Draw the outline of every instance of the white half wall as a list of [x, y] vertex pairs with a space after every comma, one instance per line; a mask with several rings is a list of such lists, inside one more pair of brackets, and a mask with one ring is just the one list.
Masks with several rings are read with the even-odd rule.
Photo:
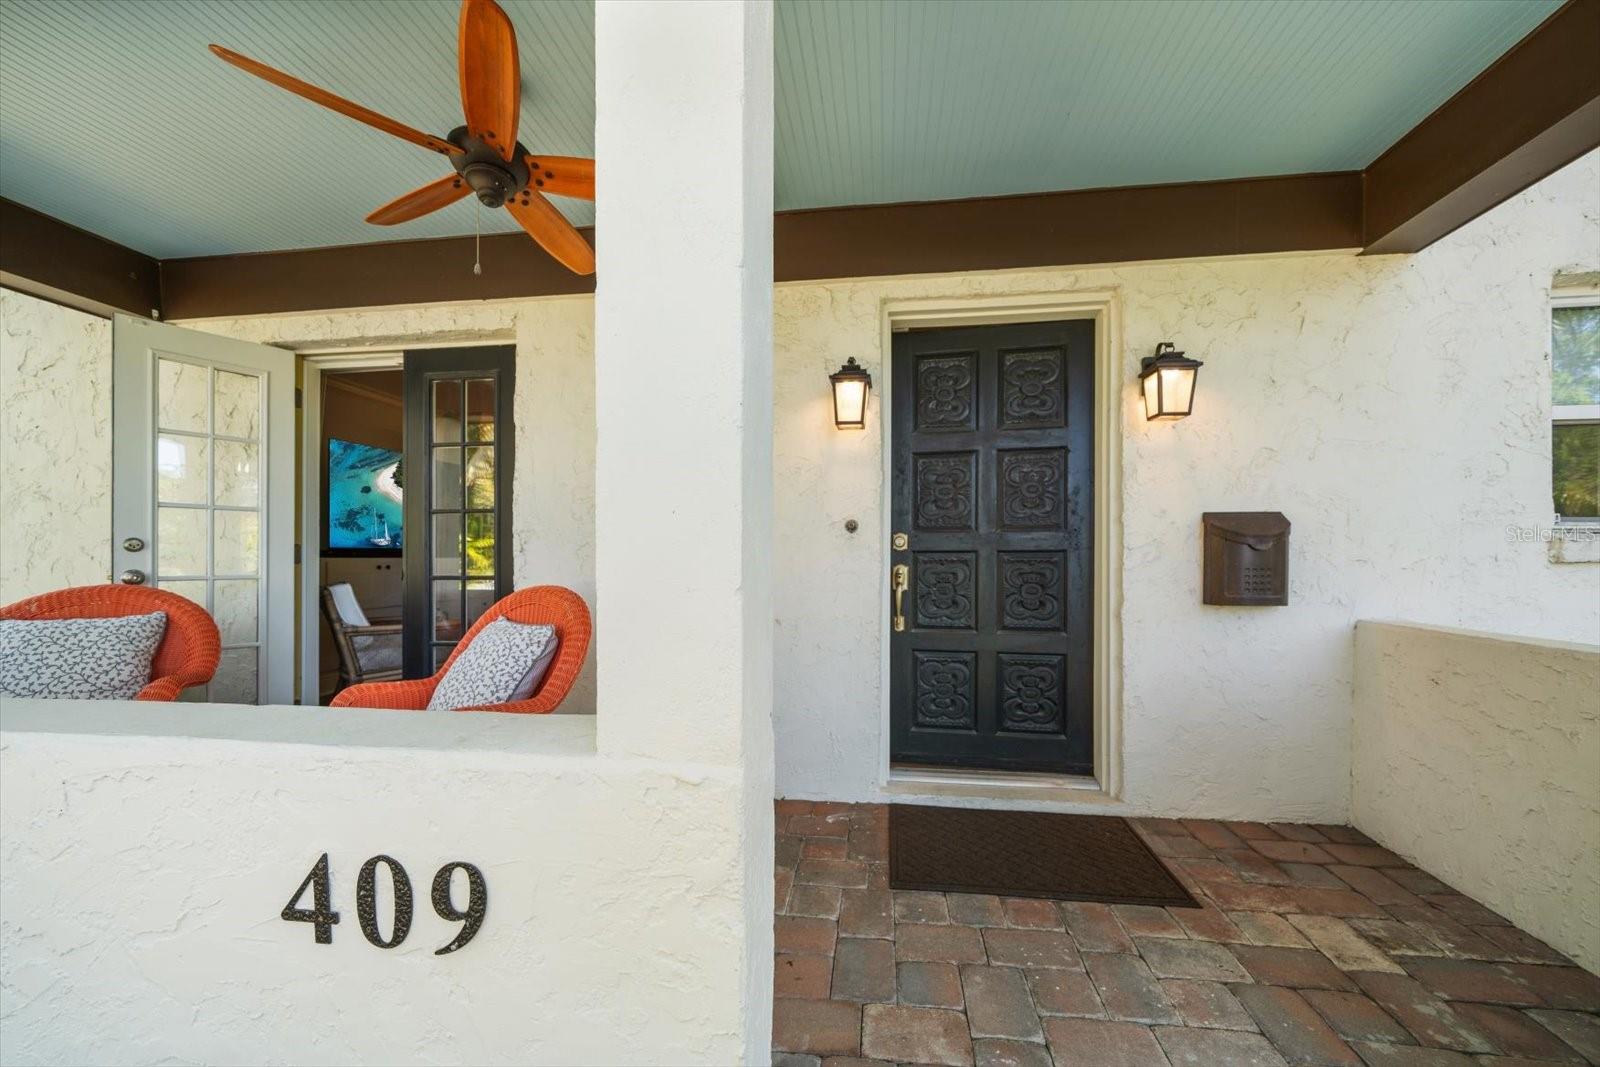
[[1357, 626], [1352, 817], [1363, 832], [1539, 937], [1592, 971], [1600, 971], [1600, 647], [1388, 622], [1362, 622]]
[[[444, 714], [213, 705], [2, 701], [0, 705], [0, 980], [5, 1062], [18, 1064], [231, 1063], [510, 1064], [737, 1063], [770, 1033], [770, 1003], [747, 1003], [743, 772], [737, 767], [608, 758], [595, 754], [593, 717]], [[363, 862], [382, 853], [404, 865], [414, 892], [415, 915], [407, 940], [388, 951], [368, 943], [359, 924], [355, 884]], [[486, 876], [488, 905], [482, 931], [457, 953], [436, 955], [460, 927], [435, 915], [430, 892], [436, 870], [452, 860], [473, 863]], [[330, 944], [316, 944], [311, 924], [281, 920], [280, 912], [324, 851], [330, 856], [332, 907], [341, 915]], [[393, 936], [388, 873], [377, 872], [380, 935]]]
[[106, 582], [110, 563], [111, 507], [111, 321], [7, 289], [0, 289], [0, 604], [64, 587]]

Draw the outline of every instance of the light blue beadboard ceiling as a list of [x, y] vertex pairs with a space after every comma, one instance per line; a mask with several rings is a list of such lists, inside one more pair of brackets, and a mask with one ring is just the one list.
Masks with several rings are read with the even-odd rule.
[[[781, 0], [777, 7], [777, 206], [787, 209], [1361, 168], [1558, 8], [1556, 0]], [[472, 233], [475, 210], [468, 201], [394, 228], [362, 221], [374, 207], [446, 173], [442, 159], [265, 84], [213, 58], [204, 47], [213, 40], [440, 136], [461, 123], [455, 66], [456, 2], [449, 0], [0, 0], [0, 194], [157, 257], [273, 250]], [[522, 139], [534, 152], [591, 155], [593, 120], [593, 6], [585, 0], [500, 0], [518, 29], [523, 73]], [[574, 223], [593, 222], [591, 204], [557, 200]], [[485, 212], [484, 232], [516, 229], [505, 212]]]

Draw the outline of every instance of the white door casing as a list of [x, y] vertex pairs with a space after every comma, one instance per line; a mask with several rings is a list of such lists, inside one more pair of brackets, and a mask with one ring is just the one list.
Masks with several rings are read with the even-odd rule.
[[186, 596], [204, 606], [218, 623], [223, 645], [222, 659], [211, 685], [188, 690], [186, 698], [221, 702], [290, 704], [294, 694], [294, 568], [295, 356], [289, 351], [120, 315], [113, 319], [113, 581], [136, 571], [151, 585]]

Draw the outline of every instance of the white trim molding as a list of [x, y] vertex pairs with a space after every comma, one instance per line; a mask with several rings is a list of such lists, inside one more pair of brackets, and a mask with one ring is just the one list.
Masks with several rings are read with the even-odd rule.
[[878, 588], [888, 588], [893, 472], [891, 400], [892, 334], [906, 329], [1088, 319], [1094, 321], [1095, 367], [1094, 659], [1093, 710], [1094, 773], [1092, 777], [891, 766], [889, 742], [891, 678], [889, 648], [891, 621], [888, 597], [880, 598], [879, 655], [881, 673], [879, 787], [888, 792], [1028, 800], [1117, 801], [1122, 797], [1121, 693], [1122, 673], [1121, 623], [1122, 579], [1122, 394], [1120, 298], [1115, 288], [1076, 292], [1046, 292], [1000, 296], [884, 299], [880, 305], [880, 353], [879, 424], [883, 461], [881, 507], [885, 540], [879, 558]]

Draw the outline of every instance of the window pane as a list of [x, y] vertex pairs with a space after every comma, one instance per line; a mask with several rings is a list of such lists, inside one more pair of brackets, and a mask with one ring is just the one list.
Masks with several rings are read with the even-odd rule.
[[466, 517], [466, 574], [473, 576], [490, 576], [494, 575], [495, 555], [495, 526], [493, 513], [468, 513]]
[[473, 509], [492, 509], [495, 505], [495, 448], [491, 445], [466, 448], [466, 507]]
[[260, 380], [257, 376], [219, 370], [216, 375], [215, 392], [215, 434], [252, 439], [259, 437], [260, 401]]
[[258, 582], [254, 579], [217, 580], [214, 591], [215, 605], [213, 616], [217, 624], [224, 644], [256, 642], [258, 634]]
[[162, 590], [175, 593], [188, 599], [202, 607], [207, 607], [207, 590], [208, 582], [203, 579], [198, 580], [160, 581], [159, 586]]
[[467, 382], [467, 409], [468, 415], [467, 440], [487, 442], [494, 440], [495, 396], [495, 383], [493, 379], [475, 379]]
[[204, 509], [160, 507], [158, 511], [157, 572], [163, 577], [186, 575], [205, 575], [207, 559], [206, 546], [210, 513]]
[[466, 589], [466, 606], [467, 610], [466, 625], [469, 629], [494, 602], [494, 582], [490, 580], [476, 580], [467, 582]]
[[436, 514], [433, 518], [433, 571], [436, 576], [449, 576], [462, 574], [462, 562], [461, 558], [462, 514], [455, 512]]
[[433, 668], [436, 671], [443, 667], [444, 664], [454, 649], [454, 644], [438, 644], [433, 646], [434, 665]]
[[462, 619], [462, 582], [455, 580], [433, 582], [433, 614], [434, 636], [436, 640], [450, 642], [458, 641], [464, 631]]
[[220, 440], [213, 444], [215, 466], [214, 503], [219, 505], [253, 507], [260, 504], [257, 461], [258, 444]]
[[257, 700], [257, 649], [253, 647], [223, 649], [217, 670], [210, 685], [210, 701], [217, 703], [231, 703], [254, 704]]
[[229, 574], [252, 575], [258, 573], [260, 516], [254, 511], [214, 511], [215, 533], [213, 574]]
[[205, 433], [209, 427], [209, 370], [204, 367], [161, 358], [158, 368], [157, 411], [158, 425], [163, 429], [190, 430]]
[[1560, 405], [1579, 405], [1600, 404], [1600, 306], [1554, 308], [1552, 315], [1553, 403]]
[[432, 509], [437, 510], [461, 508], [462, 488], [461, 447], [442, 447], [434, 449], [433, 460]]
[[1557, 424], [1553, 427], [1554, 511], [1564, 518], [1600, 518], [1600, 424]]
[[158, 437], [156, 459], [158, 498], [161, 502], [207, 504], [208, 478], [207, 463], [209, 444], [208, 438], [185, 435], [163, 434]]
[[458, 442], [462, 439], [461, 416], [461, 382], [457, 380], [442, 380], [433, 382], [432, 415], [432, 440], [436, 443], [447, 443]]

